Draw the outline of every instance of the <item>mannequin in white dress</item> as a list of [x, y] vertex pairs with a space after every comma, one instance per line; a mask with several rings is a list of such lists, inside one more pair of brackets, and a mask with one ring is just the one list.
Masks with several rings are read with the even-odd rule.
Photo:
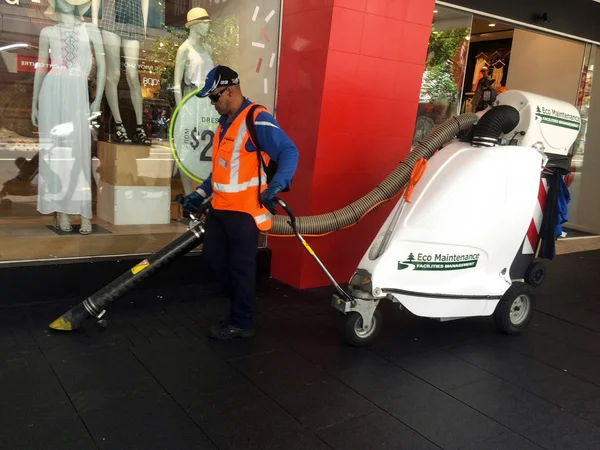
[[[90, 116], [99, 114], [106, 78], [106, 70], [102, 37], [97, 27], [84, 22], [82, 16], [90, 6], [89, 0], [49, 0], [50, 5], [45, 14], [57, 21], [56, 25], [42, 29], [39, 41], [38, 62], [34, 78], [32, 110], [32, 123], [39, 128], [40, 145], [38, 183], [38, 211], [43, 214], [60, 213], [60, 229], [67, 232], [72, 230], [69, 214], [81, 216], [80, 234], [91, 234], [92, 228], [90, 220], [92, 216], [91, 199], [91, 145]], [[97, 76], [95, 99], [90, 105], [88, 79], [92, 66], [92, 49], [96, 60]]]
[[[146, 134], [143, 125], [143, 104], [138, 72], [140, 44], [145, 42], [149, 7], [149, 0], [103, 0], [101, 29], [106, 52], [107, 72], [106, 96], [111, 112], [116, 124], [116, 136], [118, 142], [128, 144], [132, 143], [123, 124], [118, 98], [118, 87], [121, 71], [121, 47], [125, 58], [126, 77], [136, 118], [136, 126], [135, 135], [139, 144], [150, 145], [151, 143]], [[100, 0], [92, 0], [92, 22], [97, 25]]]
[[[177, 52], [174, 74], [174, 97], [177, 104], [189, 93], [202, 87], [207, 74], [214, 66], [213, 61], [205, 44], [206, 38], [209, 32], [211, 20], [205, 8], [195, 7], [188, 12], [186, 26], [190, 31], [188, 39], [180, 46]], [[214, 123], [219, 116], [209, 103], [193, 97], [186, 101], [195, 103], [194, 108], [181, 111], [177, 120], [181, 122], [193, 123], [189, 128], [196, 128], [198, 138], [208, 129], [214, 131], [214, 127], [209, 127], [203, 124], [202, 118], [212, 118]], [[186, 195], [195, 190], [194, 181], [180, 170], [182, 184]]]

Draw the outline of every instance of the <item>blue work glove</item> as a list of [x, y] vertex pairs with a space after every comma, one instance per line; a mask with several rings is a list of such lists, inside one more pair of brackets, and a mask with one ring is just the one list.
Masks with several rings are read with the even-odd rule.
[[188, 210], [193, 210], [199, 208], [206, 199], [206, 193], [202, 189], [198, 188], [193, 192], [186, 196], [183, 200], [182, 205], [183, 209]]
[[272, 181], [265, 190], [261, 193], [261, 201], [264, 207], [268, 209], [274, 215], [276, 211], [276, 205], [274, 199], [274, 197], [284, 189], [282, 185], [275, 181]]

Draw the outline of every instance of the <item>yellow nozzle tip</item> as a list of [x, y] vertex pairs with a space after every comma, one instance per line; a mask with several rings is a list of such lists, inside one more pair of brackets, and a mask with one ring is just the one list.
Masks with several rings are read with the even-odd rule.
[[72, 331], [73, 328], [72, 328], [71, 324], [67, 321], [61, 316], [49, 325], [50, 328], [63, 331]]

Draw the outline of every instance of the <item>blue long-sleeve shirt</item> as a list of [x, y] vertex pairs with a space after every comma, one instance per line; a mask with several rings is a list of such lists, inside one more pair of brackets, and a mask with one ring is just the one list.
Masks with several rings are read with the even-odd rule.
[[[257, 116], [255, 121], [257, 137], [261, 148], [273, 160], [278, 164], [278, 169], [271, 182], [277, 182], [285, 188], [290, 185], [293, 176], [297, 167], [299, 156], [296, 146], [281, 128], [273, 116], [267, 112], [260, 112]], [[220, 139], [222, 139], [231, 124], [240, 113], [243, 110], [252, 103], [245, 98], [243, 103], [231, 122], [227, 123], [227, 116], [223, 116], [218, 120], [221, 127]], [[212, 173], [199, 187], [209, 196], [212, 194]], [[253, 153], [256, 149], [249, 138], [245, 146], [245, 150]]]

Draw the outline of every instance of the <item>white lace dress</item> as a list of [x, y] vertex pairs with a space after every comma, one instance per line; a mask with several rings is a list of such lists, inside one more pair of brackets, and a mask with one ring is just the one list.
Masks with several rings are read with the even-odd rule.
[[43, 80], [39, 97], [38, 114], [40, 149], [38, 184], [38, 211], [43, 214], [50, 214], [56, 212], [92, 218], [91, 195], [91, 136], [88, 118], [90, 113], [88, 83], [88, 78], [92, 65], [92, 52], [86, 23], [72, 27], [59, 24], [49, 28], [49, 36], [51, 55], [51, 68]]

